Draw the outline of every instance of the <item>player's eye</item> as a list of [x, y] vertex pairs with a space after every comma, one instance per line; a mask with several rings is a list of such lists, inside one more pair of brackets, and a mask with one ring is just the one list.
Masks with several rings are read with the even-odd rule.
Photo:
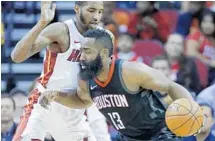
[[91, 13], [95, 12], [95, 10], [91, 9], [87, 10]]
[[103, 13], [103, 11], [99, 11], [99, 14]]

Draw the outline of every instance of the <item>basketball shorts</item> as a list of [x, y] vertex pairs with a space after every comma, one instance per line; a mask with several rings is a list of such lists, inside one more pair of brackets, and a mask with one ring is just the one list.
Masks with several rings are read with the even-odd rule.
[[[27, 106], [25, 106], [24, 113], [21, 119], [21, 121], [17, 129], [15, 136], [14, 135], [13, 141], [30, 141], [33, 139], [38, 139], [42, 141], [43, 141], [47, 132], [51, 134], [53, 138], [57, 141], [83, 141], [81, 140], [90, 141], [96, 141], [95, 137], [92, 132], [87, 122], [82, 113], [78, 111], [83, 116], [77, 116], [77, 118], [73, 118], [76, 120], [70, 120], [73, 115], [72, 114], [72, 113], [76, 113], [76, 110], [75, 111], [70, 113], [67, 108], [57, 103], [56, 103], [47, 110], [40, 106], [37, 102], [38, 99], [40, 94], [38, 90], [34, 89], [31, 94], [29, 98], [29, 100]], [[28, 105], [31, 104], [33, 105]]]

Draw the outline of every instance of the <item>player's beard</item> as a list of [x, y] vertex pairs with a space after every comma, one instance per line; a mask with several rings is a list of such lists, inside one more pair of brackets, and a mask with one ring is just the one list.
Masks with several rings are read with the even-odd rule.
[[88, 62], [87, 64], [86, 61], [80, 61], [80, 72], [79, 74], [81, 79], [84, 80], [88, 80], [92, 79], [98, 75], [101, 71], [103, 66], [101, 57], [99, 56], [101, 55], [98, 55], [95, 60]]
[[81, 9], [80, 14], [80, 20], [85, 29], [85, 30], [94, 29], [98, 26], [93, 26], [89, 23], [87, 24], [86, 20], [83, 15], [83, 11]]

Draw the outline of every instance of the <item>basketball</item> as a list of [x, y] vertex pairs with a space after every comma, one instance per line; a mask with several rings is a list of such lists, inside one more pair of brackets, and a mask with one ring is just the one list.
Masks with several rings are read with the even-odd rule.
[[194, 101], [190, 100], [186, 98], [181, 98], [171, 103], [167, 109], [165, 116], [165, 120], [168, 127], [176, 136], [184, 137], [185, 136], [190, 136], [198, 132], [198, 131], [201, 127], [203, 125], [204, 117], [203, 112], [200, 106]]

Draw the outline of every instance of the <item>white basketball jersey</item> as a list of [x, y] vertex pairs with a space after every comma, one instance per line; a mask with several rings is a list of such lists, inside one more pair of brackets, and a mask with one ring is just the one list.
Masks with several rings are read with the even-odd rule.
[[[44, 88], [52, 90], [61, 90], [65, 88], [72, 88], [76, 89], [78, 86], [78, 78], [77, 78], [79, 71], [79, 59], [81, 54], [80, 51], [80, 43], [84, 38], [79, 32], [75, 25], [73, 20], [68, 20], [64, 22], [67, 26], [69, 30], [70, 44], [70, 45], [67, 51], [63, 53], [55, 53], [47, 50], [46, 53], [44, 64], [44, 69], [42, 73], [40, 78], [38, 78], [38, 81]], [[54, 124], [55, 121], [60, 123], [60, 125], [66, 127], [64, 130], [64, 128], [60, 129], [68, 134], [72, 134], [70, 133], [75, 132], [76, 135], [78, 131], [83, 132], [89, 132], [89, 125], [86, 121], [86, 116], [84, 116], [85, 109], [74, 109], [68, 108], [58, 103], [52, 101], [48, 116], [54, 120], [50, 121], [49, 119], [50, 124]], [[104, 118], [102, 114], [100, 113], [95, 113], [94, 111], [93, 116], [94, 116], [100, 119]], [[98, 111], [99, 110], [95, 108], [97, 107], [91, 107], [96, 109], [93, 109]], [[93, 121], [94, 122], [92, 118], [91, 121]], [[38, 88], [40, 91], [39, 87]]]
[[[46, 50], [46, 52], [43, 71], [40, 78], [38, 78], [38, 82], [45, 88], [51, 90], [60, 90], [64, 88], [72, 88], [76, 89], [78, 85], [78, 80], [77, 76], [79, 72], [79, 66], [78, 62], [80, 57], [80, 42], [84, 37], [80, 34], [75, 25], [72, 19], [64, 22], [67, 26], [69, 30], [70, 41], [70, 45], [67, 51], [63, 53], [55, 53], [48, 50]], [[87, 130], [86, 125], [86, 118], [84, 115], [85, 109], [74, 109], [68, 108], [62, 105], [55, 102], [51, 102], [51, 108], [49, 111], [50, 115], [54, 118], [56, 122], [60, 120], [64, 122], [68, 133], [74, 130], [79, 131]], [[38, 88], [40, 91], [39, 87]]]
[[77, 76], [79, 71], [79, 67], [78, 63], [80, 56], [80, 42], [84, 37], [80, 34], [75, 25], [72, 19], [67, 21], [65, 21], [66, 25], [68, 26], [70, 39], [70, 45], [67, 51], [63, 53], [56, 53], [46, 50], [46, 52], [44, 64], [44, 68], [40, 78], [38, 80], [40, 84], [41, 84], [48, 89], [61, 90], [59, 89], [71, 87], [77, 88]]

